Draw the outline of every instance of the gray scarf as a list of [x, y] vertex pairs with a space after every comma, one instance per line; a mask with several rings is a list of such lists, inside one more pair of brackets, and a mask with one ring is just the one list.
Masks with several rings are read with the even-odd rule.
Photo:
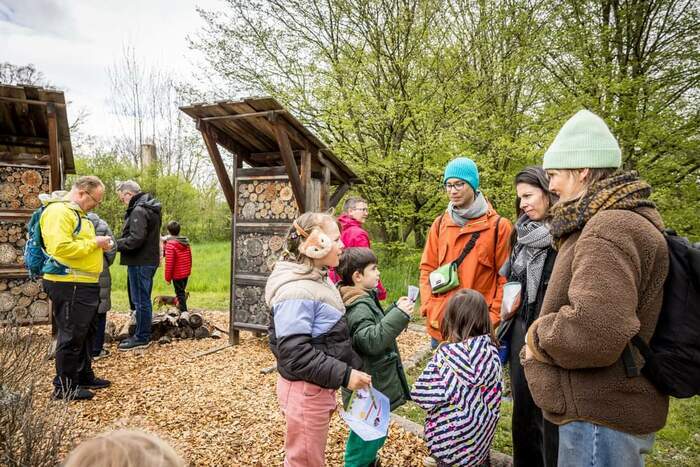
[[456, 207], [453, 202], [450, 201], [448, 205], [447, 210], [455, 224], [461, 227], [465, 225], [470, 219], [475, 219], [485, 215], [488, 211], [488, 204], [485, 198], [481, 192], [478, 192], [476, 198], [468, 207], [461, 209]]
[[522, 277], [524, 271], [525, 272], [527, 284], [526, 285], [528, 304], [533, 303], [536, 299], [545, 261], [547, 256], [547, 250], [552, 244], [552, 236], [547, 227], [541, 222], [530, 220], [528, 216], [524, 214], [518, 220], [515, 225], [517, 232], [517, 242], [513, 250], [510, 262], [509, 269], [518, 277]]

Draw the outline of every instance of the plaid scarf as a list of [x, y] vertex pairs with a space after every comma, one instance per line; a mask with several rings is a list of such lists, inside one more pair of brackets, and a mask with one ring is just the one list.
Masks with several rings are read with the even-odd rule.
[[655, 207], [654, 203], [648, 199], [651, 193], [651, 187], [645, 182], [640, 180], [636, 172], [629, 171], [620, 173], [597, 182], [590, 186], [584, 195], [577, 199], [558, 203], [550, 209], [548, 224], [554, 239], [558, 240], [572, 233], [583, 229], [586, 223], [597, 213], [604, 210], [635, 210], [642, 207]]

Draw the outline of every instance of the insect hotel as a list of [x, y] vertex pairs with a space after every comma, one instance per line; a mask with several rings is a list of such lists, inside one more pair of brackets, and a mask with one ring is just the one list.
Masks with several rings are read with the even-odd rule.
[[39, 194], [62, 189], [65, 174], [75, 172], [64, 96], [62, 92], [34, 87], [0, 85], [0, 324], [13, 323], [25, 324], [50, 322], [50, 309], [48, 299], [39, 281], [30, 280], [24, 267], [23, 252], [27, 234], [26, 225], [33, 211], [41, 205]]
[[[194, 119], [202, 135], [232, 215], [232, 237], [229, 344], [238, 344], [240, 329], [266, 334], [269, 320], [269, 310], [265, 303], [264, 290], [267, 278], [274, 263], [282, 252], [286, 233], [294, 219], [302, 212], [326, 210], [335, 206], [352, 184], [361, 182], [356, 175], [344, 164], [310, 131], [286, 110], [274, 98], [251, 98], [238, 101], [228, 101], [182, 107], [181, 110]], [[231, 154], [233, 163], [230, 177], [219, 150], [219, 145]]]

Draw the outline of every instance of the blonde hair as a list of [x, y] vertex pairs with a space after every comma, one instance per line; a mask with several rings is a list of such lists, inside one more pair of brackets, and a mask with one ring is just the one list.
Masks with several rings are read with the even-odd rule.
[[185, 467], [185, 463], [172, 447], [156, 436], [139, 430], [118, 430], [103, 434], [80, 444], [71, 452], [63, 467]]
[[320, 228], [328, 222], [332, 223], [336, 222], [335, 218], [329, 213], [312, 212], [307, 212], [298, 217], [288, 231], [285, 240], [285, 247], [281, 258], [286, 261], [296, 262], [311, 267], [314, 265], [313, 259], [308, 257], [299, 251], [299, 247], [305, 239], [304, 232], [307, 236], [315, 228]]

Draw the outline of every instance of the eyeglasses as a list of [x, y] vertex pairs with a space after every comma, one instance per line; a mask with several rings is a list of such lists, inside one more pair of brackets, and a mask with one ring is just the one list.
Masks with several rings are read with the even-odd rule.
[[355, 210], [364, 212], [368, 212], [368, 208], [366, 207], [362, 208], [353, 208], [353, 210]]
[[97, 204], [95, 205], [99, 205], [102, 202], [95, 199], [93, 195], [87, 191], [83, 191]]
[[445, 182], [444, 185], [445, 190], [449, 192], [453, 189], [460, 191], [466, 186], [466, 182], [461, 182], [449, 183]]

